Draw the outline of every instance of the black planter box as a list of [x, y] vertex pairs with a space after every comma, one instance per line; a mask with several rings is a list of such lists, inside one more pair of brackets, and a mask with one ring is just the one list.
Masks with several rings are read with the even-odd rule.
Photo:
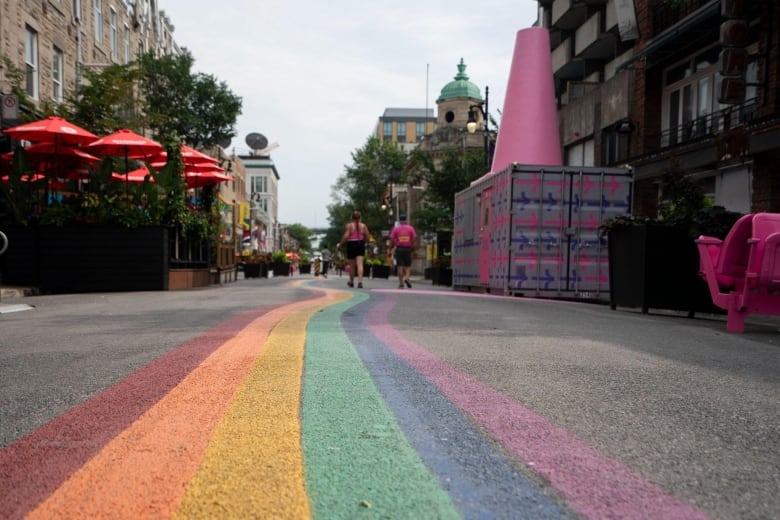
[[696, 312], [718, 313], [723, 312], [713, 305], [705, 282], [698, 275], [699, 263], [697, 247], [694, 241], [688, 234], [687, 229], [653, 224], [642, 224], [626, 228], [611, 230], [608, 235], [608, 248], [610, 291], [610, 305], [613, 310], [618, 306], [639, 308], [646, 314], [650, 308], [687, 311], [690, 317]]
[[252, 278], [267, 277], [267, 268], [266, 264], [256, 263], [245, 263], [243, 269], [245, 278]]
[[300, 264], [299, 267], [300, 274], [311, 274], [311, 265], [310, 263], [308, 264]]
[[451, 286], [452, 284], [452, 268], [434, 267], [431, 271], [431, 275], [432, 285]]
[[37, 287], [39, 282], [39, 235], [38, 226], [4, 226], [0, 228], [7, 237], [8, 241], [8, 246], [4, 254], [0, 255], [0, 281], [6, 285], [25, 287]]
[[274, 262], [272, 266], [273, 273], [275, 277], [282, 276], [290, 276], [290, 264], [288, 263]]
[[371, 278], [381, 278], [388, 279], [390, 275], [390, 266], [386, 265], [370, 265], [371, 273]]

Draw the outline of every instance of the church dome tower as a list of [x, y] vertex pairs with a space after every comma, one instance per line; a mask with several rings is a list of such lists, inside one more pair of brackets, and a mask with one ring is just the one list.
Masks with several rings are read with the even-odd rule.
[[465, 72], [466, 65], [461, 57], [458, 67], [458, 72], [454, 79], [443, 87], [437, 100], [438, 110], [438, 127], [453, 126], [463, 129], [468, 121], [469, 106], [483, 103], [479, 87], [470, 81], [468, 76]]

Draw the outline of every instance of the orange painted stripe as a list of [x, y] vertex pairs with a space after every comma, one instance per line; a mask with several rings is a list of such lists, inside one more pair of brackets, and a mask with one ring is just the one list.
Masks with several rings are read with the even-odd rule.
[[50, 519], [55, 518], [165, 518], [172, 515], [183, 496], [185, 487], [196, 471], [212, 435], [265, 343], [270, 330], [289, 313], [326, 301], [328, 296], [289, 304], [269, 312], [251, 323], [207, 358], [153, 407], [107, 445], [67, 480], [50, 496], [29, 514], [28, 518]]

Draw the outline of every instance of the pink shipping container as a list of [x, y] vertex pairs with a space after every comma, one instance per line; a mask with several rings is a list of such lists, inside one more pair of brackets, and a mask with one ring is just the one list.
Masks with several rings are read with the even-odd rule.
[[484, 176], [456, 195], [452, 254], [453, 286], [456, 290], [477, 290], [495, 294], [609, 301], [608, 251], [606, 238], [599, 238], [598, 229], [601, 224], [617, 215], [630, 214], [632, 179], [629, 171], [616, 168], [549, 166], [530, 166], [513, 164], [499, 172]]

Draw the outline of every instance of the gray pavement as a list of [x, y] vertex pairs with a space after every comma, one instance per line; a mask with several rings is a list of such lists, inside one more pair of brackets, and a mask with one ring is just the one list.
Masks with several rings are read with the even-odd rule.
[[[712, 518], [776, 518], [780, 507], [780, 360], [780, 333], [776, 318], [755, 316], [749, 318], [745, 334], [727, 334], [723, 316], [705, 316], [691, 319], [675, 313], [641, 313], [635, 310], [611, 310], [607, 305], [464, 294], [416, 279], [414, 290], [397, 290], [397, 279], [365, 281], [370, 299], [398, 298], [388, 315], [388, 322], [407, 338], [454, 368], [497, 391], [585, 446], [610, 458]], [[307, 290], [284, 285], [285, 279], [251, 280], [190, 291], [44, 296], [3, 295], [0, 308], [0, 449], [166, 352], [247, 308], [273, 306], [307, 297]], [[327, 279], [301, 276], [319, 287], [346, 289], [346, 277], [331, 276]], [[572, 483], [587, 489], [587, 479]], [[517, 461], [527, 470], [532, 461]]]

